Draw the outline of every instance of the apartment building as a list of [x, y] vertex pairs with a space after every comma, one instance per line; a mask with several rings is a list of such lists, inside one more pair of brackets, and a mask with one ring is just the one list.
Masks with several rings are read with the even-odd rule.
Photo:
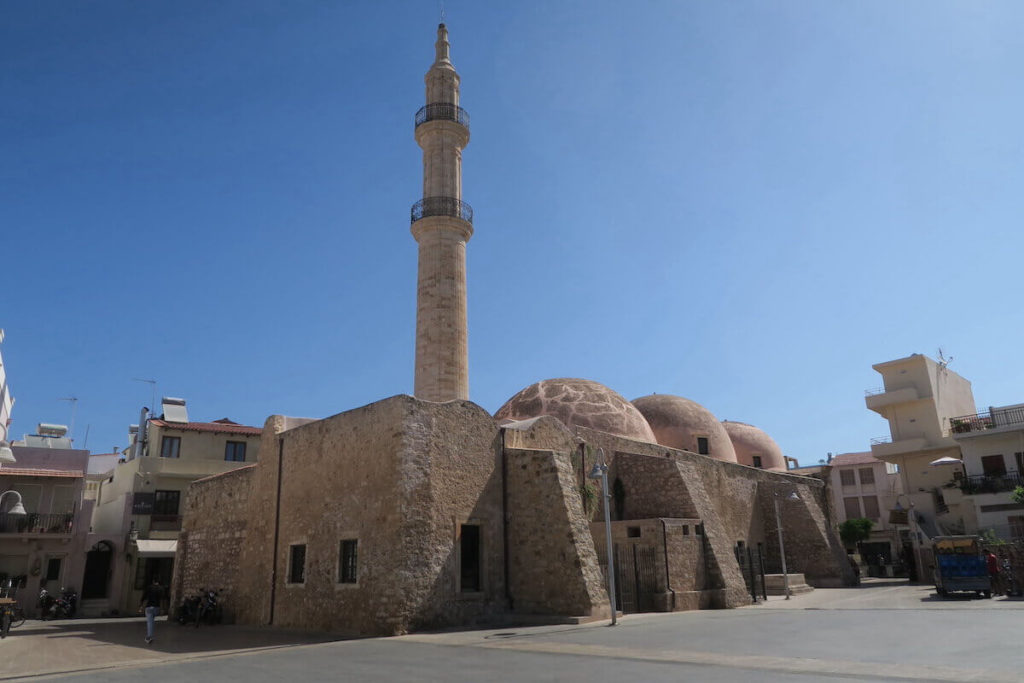
[[975, 403], [970, 382], [939, 362], [920, 354], [873, 365], [873, 369], [882, 376], [883, 387], [866, 391], [865, 406], [887, 420], [889, 435], [871, 440], [871, 454], [877, 459], [897, 467], [902, 481], [903, 493], [898, 499], [898, 508], [907, 513], [907, 530], [909, 538], [904, 550], [913, 560], [912, 577], [926, 579], [931, 577], [933, 564], [930, 539], [937, 535], [965, 532], [968, 510], [961, 491], [954, 483], [959, 467], [942, 464], [960, 461], [960, 445], [951, 437], [950, 420], [956, 416], [976, 413]]
[[138, 604], [144, 587], [157, 578], [165, 587], [170, 585], [186, 493], [189, 485], [196, 480], [257, 462], [261, 428], [242, 425], [225, 418], [208, 422], [190, 421], [184, 399], [163, 398], [161, 416], [152, 418], [144, 408], [139, 423], [130, 428], [130, 444], [108, 477], [100, 483], [92, 522], [95, 533], [120, 534], [124, 539], [125, 568], [121, 582], [111, 591], [106, 604], [92, 607], [97, 613], [132, 610]]
[[828, 463], [830, 484], [837, 521], [840, 524], [850, 519], [865, 518], [874, 522], [870, 538], [861, 544], [860, 551], [863, 559], [870, 567], [879, 568], [887, 574], [891, 574], [893, 565], [898, 564], [900, 547], [899, 526], [891, 523], [889, 511], [896, 507], [899, 497], [903, 492], [902, 481], [896, 465], [877, 459], [868, 451], [834, 455]]
[[1014, 502], [1011, 497], [1015, 488], [1024, 484], [1024, 403], [991, 408], [984, 412], [957, 416], [951, 419], [951, 435], [961, 448], [965, 476], [959, 480], [959, 485], [969, 503], [967, 524], [969, 532], [1016, 542], [1024, 541], [1024, 504]]
[[91, 504], [83, 504], [83, 491], [89, 451], [73, 448], [65, 426], [40, 424], [36, 433], [10, 446], [17, 463], [0, 467], [0, 583], [11, 579], [21, 586], [17, 594], [18, 602], [30, 617], [37, 616], [37, 598], [41, 587], [55, 593], [66, 587], [78, 590], [84, 575]]

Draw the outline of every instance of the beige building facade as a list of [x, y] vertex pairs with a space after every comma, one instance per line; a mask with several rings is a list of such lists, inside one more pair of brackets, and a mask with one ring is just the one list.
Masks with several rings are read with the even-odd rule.
[[99, 484], [92, 519], [93, 530], [97, 535], [116, 539], [112, 544], [113, 562], [119, 566], [118, 581], [107, 587], [103, 595], [89, 595], [90, 601], [82, 604], [87, 614], [131, 613], [140, 601], [142, 589], [156, 577], [165, 587], [170, 585], [188, 487], [195, 480], [251, 465], [258, 460], [261, 429], [238, 424], [226, 418], [211, 422], [190, 422], [181, 399], [165, 399], [161, 418], [146, 417], [133, 432], [133, 443], [121, 454], [123, 458]]
[[900, 562], [900, 551], [904, 540], [899, 531], [906, 531], [906, 526], [894, 524], [890, 521], [890, 511], [896, 507], [903, 492], [903, 482], [896, 465], [879, 460], [869, 452], [839, 454], [831, 457], [827, 469], [838, 524], [857, 518], [864, 518], [873, 521], [871, 536], [858, 550], [873, 575], [892, 576]]
[[965, 533], [968, 510], [960, 490], [954, 484], [955, 466], [931, 464], [943, 458], [960, 461], [960, 447], [952, 437], [950, 421], [954, 416], [975, 413], [975, 405], [970, 382], [947, 367], [921, 354], [872, 365], [882, 377], [883, 387], [865, 392], [866, 407], [886, 419], [890, 435], [872, 440], [871, 452], [874, 457], [898, 467], [904, 492], [899, 498], [899, 506], [908, 513], [907, 525], [910, 541], [903, 550], [913, 558], [912, 576], [926, 580], [932, 576], [933, 564], [930, 539], [938, 535]]
[[968, 502], [968, 532], [1012, 542], [1024, 542], [1024, 505], [1011, 499], [1013, 491], [1024, 483], [1024, 403], [999, 407], [992, 407], [981, 413], [957, 416], [951, 420], [952, 435], [962, 450], [964, 476], [958, 483]]

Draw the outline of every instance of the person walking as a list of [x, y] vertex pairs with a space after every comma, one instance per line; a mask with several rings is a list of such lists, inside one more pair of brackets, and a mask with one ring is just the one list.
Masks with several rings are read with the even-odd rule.
[[140, 613], [145, 611], [147, 629], [145, 642], [150, 645], [154, 639], [154, 633], [155, 619], [158, 615], [163, 598], [163, 588], [159, 582], [158, 578], [154, 577], [153, 582], [144, 590], [142, 601], [139, 608]]
[[986, 555], [986, 560], [991, 587], [990, 592], [991, 595], [1002, 595], [1002, 589], [1000, 571], [1000, 562], [998, 557], [990, 550]]

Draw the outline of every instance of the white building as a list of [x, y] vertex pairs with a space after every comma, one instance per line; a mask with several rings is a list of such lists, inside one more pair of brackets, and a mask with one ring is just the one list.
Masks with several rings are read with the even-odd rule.
[[985, 412], [955, 417], [951, 421], [952, 436], [961, 447], [965, 476], [959, 483], [969, 505], [968, 530], [984, 535], [994, 535], [1006, 541], [1024, 541], [1024, 505], [1011, 500], [1012, 490], [1024, 484], [1024, 403], [1000, 407], [991, 407]]

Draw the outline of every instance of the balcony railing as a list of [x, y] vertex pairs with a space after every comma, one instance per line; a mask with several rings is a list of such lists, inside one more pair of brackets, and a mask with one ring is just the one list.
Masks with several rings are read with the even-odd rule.
[[886, 436], [875, 437], [870, 440], [870, 445], [878, 445], [892, 443], [892, 437], [889, 435], [884, 435]]
[[415, 116], [415, 127], [418, 127], [424, 123], [434, 120], [446, 120], [455, 122], [462, 125], [468, 129], [470, 125], [470, 118], [467, 112], [462, 108], [450, 103], [435, 103], [426, 105], [418, 110]]
[[150, 520], [150, 531], [181, 531], [181, 515], [153, 514]]
[[458, 199], [450, 197], [427, 197], [416, 202], [411, 208], [411, 222], [414, 223], [423, 218], [434, 216], [445, 216], [458, 218], [472, 224], [473, 220], [473, 210], [469, 204]]
[[950, 431], [954, 434], [970, 433], [992, 429], [998, 427], [1019, 424], [1024, 424], [1024, 407], [1014, 407], [1012, 408], [998, 408], [971, 415], [967, 415], [950, 418]]
[[0, 517], [0, 534], [70, 534], [72, 530], [74, 517], [74, 513], [62, 513], [50, 514], [30, 513], [26, 515], [12, 515], [4, 512]]
[[971, 495], [987, 493], [998, 493], [1012, 491], [1019, 486], [1024, 486], [1024, 479], [1018, 471], [1012, 470], [1002, 475], [978, 475], [962, 477], [957, 480], [961, 489], [965, 495]]
[[865, 396], [868, 397], [881, 394], [886, 392], [885, 387], [877, 387], [873, 388], [867, 389], [864, 392]]

